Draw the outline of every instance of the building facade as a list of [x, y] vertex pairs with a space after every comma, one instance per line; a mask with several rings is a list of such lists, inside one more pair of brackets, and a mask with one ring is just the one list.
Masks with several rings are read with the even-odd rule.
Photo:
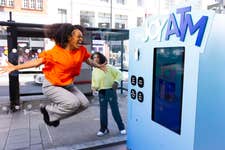
[[[0, 0], [0, 21], [9, 21], [10, 19], [16, 22], [23, 23], [43, 24], [60, 23], [58, 22], [65, 23], [80, 24], [86, 27], [108, 28], [127, 29], [142, 25], [145, 15], [145, 0], [90, 0], [84, 0], [80, 1], [76, 0], [63, 0], [65, 1], [57, 0]], [[29, 49], [29, 50], [36, 49], [36, 50], [46, 45], [46, 41], [44, 39], [24, 37], [18, 39], [19, 44]], [[6, 39], [7, 35], [5, 27], [0, 27], [0, 51], [2, 54], [4, 50], [7, 49], [7, 44]], [[10, 18], [9, 12], [13, 12]]]
[[[86, 27], [108, 28], [123, 29], [129, 29], [137, 27], [142, 25], [146, 17], [150, 15], [160, 15], [167, 14], [175, 6], [185, 3], [189, 3], [194, 5], [199, 8], [206, 7], [208, 3], [211, 3], [215, 0], [146, 0], [81, 0], [36, 0], [0, 0], [0, 21], [9, 21], [10, 19], [16, 22], [39, 24], [64, 23], [80, 24]], [[22, 37], [18, 39], [19, 47], [23, 47], [24, 51], [28, 52], [33, 50], [37, 51], [44, 48], [49, 41], [44, 40], [46, 39], [36, 38]], [[0, 56], [8, 53], [4, 51], [7, 50], [7, 46], [6, 37], [7, 37], [6, 28], [0, 25]], [[101, 49], [103, 47], [97, 47], [97, 48]], [[10, 16], [10, 12], [13, 14]]]

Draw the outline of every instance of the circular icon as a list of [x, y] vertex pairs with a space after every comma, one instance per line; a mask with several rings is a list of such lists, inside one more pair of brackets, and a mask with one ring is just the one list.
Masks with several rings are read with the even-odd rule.
[[138, 77], [138, 86], [141, 88], [145, 87], [144, 86], [144, 78], [142, 77]]
[[136, 76], [132, 75], [131, 78], [131, 83], [132, 85], [136, 85]]
[[132, 99], [136, 99], [136, 91], [133, 89], [131, 89], [131, 91], [130, 95]]
[[142, 92], [138, 92], [137, 97], [139, 102], [143, 102], [144, 100], [144, 94]]

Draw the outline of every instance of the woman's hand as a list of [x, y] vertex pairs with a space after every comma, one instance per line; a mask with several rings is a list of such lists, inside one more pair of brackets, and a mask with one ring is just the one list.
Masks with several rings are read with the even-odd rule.
[[39, 58], [29, 61], [26, 62], [26, 63], [18, 65], [14, 65], [10, 63], [7, 61], [6, 60], [7, 66], [0, 66], [0, 74], [2, 74], [6, 72], [10, 73], [11, 72], [17, 70], [19, 70], [23, 69], [36, 67], [40, 66], [43, 62], [43, 58]]
[[10, 73], [11, 72], [16, 70], [16, 69], [15, 65], [11, 64], [10, 62], [6, 61], [7, 65], [5, 66], [0, 66], [0, 74], [2, 74], [6, 72]]

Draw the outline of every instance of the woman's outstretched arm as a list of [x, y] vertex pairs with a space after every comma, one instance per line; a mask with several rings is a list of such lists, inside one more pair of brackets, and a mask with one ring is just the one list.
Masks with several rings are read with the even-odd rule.
[[24, 64], [14, 65], [7, 61], [6, 63], [8, 64], [5, 66], [0, 66], [0, 74], [2, 74], [6, 72], [10, 73], [11, 72], [17, 70], [25, 69], [30, 68], [36, 67], [40, 66], [43, 62], [43, 58], [37, 58], [39, 59], [32, 60], [25, 63]]

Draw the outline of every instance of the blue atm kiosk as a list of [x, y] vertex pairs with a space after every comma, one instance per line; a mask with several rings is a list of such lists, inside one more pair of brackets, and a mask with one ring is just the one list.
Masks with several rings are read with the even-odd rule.
[[127, 146], [129, 150], [225, 150], [225, 14], [216, 14], [210, 11], [196, 10], [189, 6], [176, 9], [167, 16], [155, 16], [148, 18], [143, 27], [137, 28], [130, 31], [130, 38], [129, 83], [128, 87], [129, 91], [128, 114], [128, 129]]

